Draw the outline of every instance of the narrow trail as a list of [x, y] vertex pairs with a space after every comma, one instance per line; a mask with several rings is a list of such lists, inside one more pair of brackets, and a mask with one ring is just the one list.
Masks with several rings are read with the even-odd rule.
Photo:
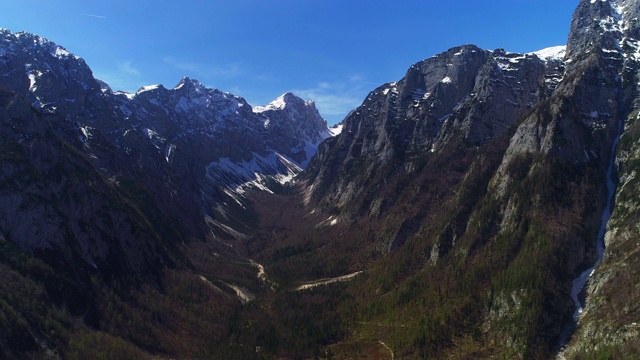
[[245, 289], [242, 288], [232, 284], [226, 283], [224, 284], [226, 285], [235, 291], [238, 298], [243, 305], [255, 299], [255, 295], [252, 294]]
[[277, 287], [278, 284], [268, 278], [265, 268], [263, 265], [257, 262], [252, 259], [247, 259], [251, 265], [257, 268], [257, 272], [256, 276], [263, 284], [268, 285], [271, 290], [271, 291], [275, 291]]
[[264, 266], [258, 263], [253, 260], [250, 260], [250, 263], [255, 266], [258, 270], [257, 278], [265, 282], [267, 279], [266, 274]]
[[[253, 300], [255, 300], [255, 296], [247, 290], [236, 285], [225, 282], [220, 280], [224, 285], [231, 289], [235, 292], [238, 299], [243, 305]], [[224, 291], [214, 284], [203, 275], [198, 275], [200, 279], [217, 292], [224, 293]]]
[[393, 350], [385, 343], [383, 341], [379, 340], [378, 343], [382, 346], [389, 352], [390, 356], [390, 360], [394, 360], [395, 357], [394, 354]]
[[350, 280], [363, 273], [363, 271], [360, 271], [345, 275], [337, 277], [317, 280], [300, 285], [294, 289], [296, 291], [307, 290], [315, 287], [320, 286], [326, 285], [338, 282], [342, 282]]

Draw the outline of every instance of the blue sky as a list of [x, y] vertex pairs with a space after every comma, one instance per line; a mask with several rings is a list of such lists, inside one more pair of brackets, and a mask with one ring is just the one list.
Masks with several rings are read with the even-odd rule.
[[96, 77], [107, 82], [116, 90], [134, 92], [142, 86], [161, 83], [170, 89], [184, 76], [197, 79], [206, 85], [242, 96], [252, 105], [264, 105], [285, 92], [292, 91], [302, 98], [315, 101], [322, 115], [333, 125], [363, 101], [369, 91], [384, 83], [399, 80], [411, 64], [461, 44], [474, 44], [487, 49], [503, 48], [513, 52], [528, 52], [566, 43], [571, 16], [579, 0], [267, 0], [1, 0], [0, 5], [0, 26], [15, 31], [27, 31], [46, 37], [86, 60]]

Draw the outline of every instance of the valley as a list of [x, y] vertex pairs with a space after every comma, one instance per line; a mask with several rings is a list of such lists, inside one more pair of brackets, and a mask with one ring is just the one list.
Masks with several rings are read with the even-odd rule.
[[312, 102], [287, 92], [265, 106], [251, 106], [245, 99], [185, 77], [174, 87], [146, 86], [134, 93], [115, 91], [95, 77], [85, 61], [52, 42], [33, 34], [0, 30], [0, 326], [0, 359], [29, 359], [445, 359], [634, 359], [640, 357], [640, 233], [638, 228], [640, 140], [640, 2], [636, 0], [581, 0], [573, 16], [567, 45], [526, 53], [482, 49], [474, 45], [458, 46], [409, 66], [401, 79], [377, 86], [339, 125], [330, 128]]

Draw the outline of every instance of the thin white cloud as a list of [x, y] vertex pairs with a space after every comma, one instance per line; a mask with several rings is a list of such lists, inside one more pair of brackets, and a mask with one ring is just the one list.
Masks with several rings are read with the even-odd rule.
[[241, 88], [237, 86], [235, 86], [231, 88], [227, 91], [234, 95], [242, 96], [243, 92]]
[[362, 98], [348, 93], [328, 93], [319, 87], [314, 89], [298, 90], [294, 90], [295, 94], [303, 98], [313, 100], [322, 115], [335, 117], [336, 116], [341, 115], [345, 116], [349, 112], [358, 106], [362, 102]]
[[271, 82], [275, 80], [276, 79], [273, 75], [265, 73], [264, 73], [257, 75], [254, 77], [255, 79], [256, 80], [264, 82]]
[[141, 75], [140, 71], [133, 66], [131, 61], [126, 61], [123, 63], [119, 63], [118, 67], [121, 73], [131, 76], [140, 77]]
[[292, 90], [295, 94], [303, 98], [315, 101], [317, 107], [322, 116], [326, 117], [330, 124], [341, 121], [348, 113], [360, 105], [368, 92], [372, 90], [371, 84], [364, 81], [362, 76], [351, 76], [344, 82], [321, 82], [312, 88]]
[[77, 13], [80, 15], [90, 17], [102, 19], [107, 19], [107, 17], [105, 16], [93, 14], [85, 13]]
[[201, 77], [203, 80], [215, 78], [226, 78], [226, 79], [239, 77], [244, 74], [244, 70], [243, 70], [240, 62], [238, 62], [217, 66], [204, 65], [199, 63], [179, 60], [172, 57], [165, 57], [163, 60], [165, 63], [196, 76]]
[[132, 61], [124, 61], [116, 65], [115, 69], [111, 69], [100, 71], [96, 70], [94, 76], [103, 81], [116, 91], [124, 91], [132, 93], [138, 90], [142, 86], [141, 81], [142, 76], [140, 71], [133, 65]]

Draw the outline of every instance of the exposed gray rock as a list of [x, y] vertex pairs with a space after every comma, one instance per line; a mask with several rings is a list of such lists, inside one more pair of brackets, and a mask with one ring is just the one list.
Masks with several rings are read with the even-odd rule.
[[[400, 81], [384, 85], [370, 93], [364, 103], [345, 118], [341, 136], [322, 144], [306, 175], [313, 187], [313, 197], [326, 205], [339, 207], [360, 202], [361, 188], [375, 189], [384, 183], [384, 176], [411, 171], [415, 166], [411, 158], [438, 151], [459, 138], [469, 144], [482, 144], [506, 131], [539, 102], [548, 96], [548, 88], [556, 85], [546, 77], [557, 79], [563, 66], [562, 60], [547, 61], [531, 54], [509, 53], [501, 49], [492, 52], [480, 49], [472, 45], [464, 45], [412, 65]], [[369, 206], [365, 202], [360, 211]]]

